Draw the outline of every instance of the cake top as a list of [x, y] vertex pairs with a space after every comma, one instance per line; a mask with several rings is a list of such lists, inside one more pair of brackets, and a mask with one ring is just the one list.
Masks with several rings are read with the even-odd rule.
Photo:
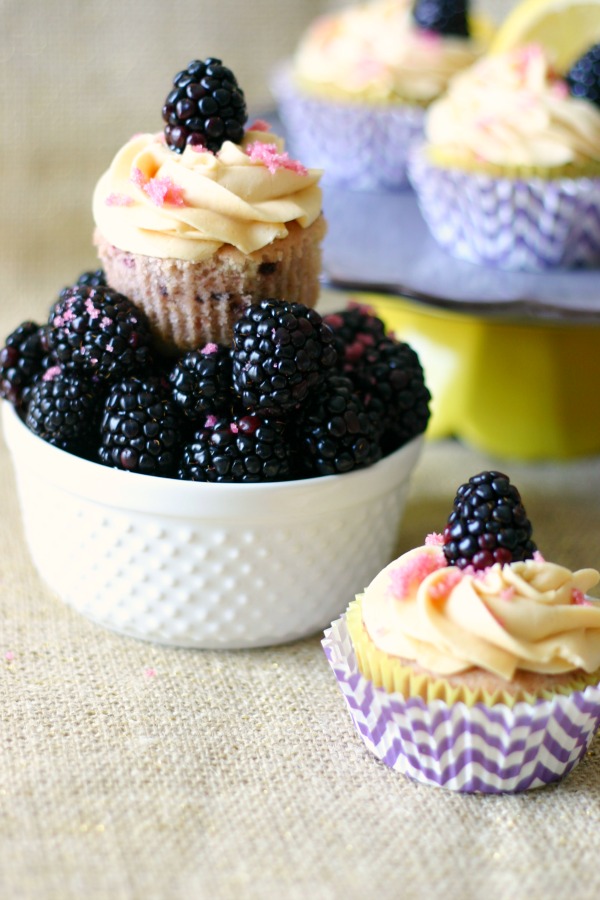
[[582, 669], [589, 673], [600, 667], [600, 605], [585, 594], [600, 581], [600, 573], [590, 568], [574, 571], [545, 560], [531, 540], [529, 523], [518, 493], [502, 473], [482, 473], [458, 491], [452, 515], [443, 534], [430, 535], [423, 546], [407, 552], [378, 574], [362, 595], [363, 626], [378, 649], [393, 656], [415, 661], [419, 666], [444, 676], [479, 667], [510, 681], [517, 669], [554, 674]]
[[578, 83], [574, 92], [569, 80], [558, 75], [547, 52], [540, 45], [532, 44], [502, 54], [485, 56], [468, 69], [453, 78], [445, 95], [433, 103], [428, 111], [426, 123], [426, 137], [431, 146], [458, 160], [508, 167], [513, 166], [539, 167], [545, 169], [600, 161], [600, 107], [583, 95]]
[[456, 17], [457, 4], [448, 12], [446, 2], [413, 3], [409, 0], [374, 0], [317, 18], [301, 38], [294, 60], [294, 76], [305, 89], [341, 98], [385, 103], [403, 100], [426, 104], [442, 92], [453, 75], [473, 62], [482, 51], [480, 43], [469, 37], [466, 22], [466, 4], [460, 4], [464, 15]]
[[233, 74], [215, 58], [204, 62], [196, 60], [175, 76], [173, 88], [163, 105], [164, 133], [136, 135], [119, 150], [106, 173], [101, 177], [94, 192], [93, 211], [96, 227], [104, 239], [121, 250], [147, 256], [197, 262], [211, 257], [222, 245], [230, 245], [247, 255], [287, 236], [291, 222], [307, 229], [321, 214], [320, 170], [308, 169], [285, 152], [283, 139], [270, 132], [268, 124], [258, 120], [245, 131], [246, 111], [244, 96]]

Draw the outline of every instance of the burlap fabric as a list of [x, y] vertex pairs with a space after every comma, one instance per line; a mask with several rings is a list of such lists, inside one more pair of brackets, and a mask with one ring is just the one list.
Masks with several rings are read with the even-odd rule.
[[[596, 838], [600, 821], [600, 749], [598, 743], [562, 785], [515, 797], [464, 797], [413, 784], [371, 758], [356, 735], [317, 636], [289, 646], [250, 652], [196, 652], [163, 648], [111, 634], [70, 611], [39, 582], [24, 545], [10, 463], [0, 441], [0, 899], [9, 900], [173, 900], [263, 898], [498, 900], [502, 898], [595, 898], [600, 892]], [[159, 108], [172, 74], [194, 56], [214, 52], [219, 41], [240, 54], [241, 75], [259, 85], [267, 65], [266, 46], [282, 55], [317, 4], [289, 2], [149, 2], [0, 0], [0, 57], [2, 120], [0, 131], [0, 333], [2, 338], [25, 317], [44, 318], [58, 290], [94, 262], [90, 197], [95, 180], [119, 145], [136, 130], [160, 127]], [[549, 556], [570, 566], [600, 565], [600, 459], [525, 467], [486, 458], [468, 448], [449, 442], [429, 445], [414, 478], [399, 549], [407, 549], [444, 523], [456, 485], [474, 472], [489, 466], [507, 467], [525, 495], [539, 545]]]
[[[256, 651], [214, 652], [162, 648], [109, 633], [64, 607], [38, 580], [24, 546], [10, 465], [2, 448], [0, 488], [0, 668], [2, 715], [0, 770], [0, 896], [4, 898], [145, 898], [389, 898], [595, 898], [600, 890], [596, 840], [600, 818], [600, 752], [597, 741], [579, 766], [562, 784], [519, 796], [462, 796], [412, 783], [370, 757], [355, 732], [317, 636], [288, 646]], [[600, 563], [600, 460], [585, 460], [562, 465], [510, 465], [510, 474], [524, 494], [539, 544], [548, 555], [573, 567]], [[407, 549], [443, 523], [456, 485], [477, 470], [499, 463], [452, 442], [428, 445], [414, 478], [399, 549]]]

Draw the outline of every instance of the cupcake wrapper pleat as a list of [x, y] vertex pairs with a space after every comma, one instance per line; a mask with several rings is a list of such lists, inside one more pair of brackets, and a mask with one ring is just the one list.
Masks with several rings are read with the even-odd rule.
[[413, 147], [408, 164], [409, 178], [417, 194], [419, 207], [432, 235], [441, 246], [455, 257], [474, 263], [510, 270], [539, 271], [560, 267], [570, 268], [600, 265], [600, 177], [545, 179], [541, 177], [529, 178], [506, 178], [432, 164], [422, 149]]
[[380, 106], [331, 100], [302, 93], [293, 84], [287, 72], [279, 72], [273, 82], [273, 90], [277, 100], [279, 113], [285, 128], [286, 140], [293, 155], [309, 166], [324, 169], [323, 182], [356, 190], [400, 190], [408, 187], [407, 168], [408, 152], [411, 146], [423, 138], [424, 109], [408, 104]]
[[479, 704], [469, 707], [462, 703], [449, 704], [438, 700], [427, 703], [420, 699], [406, 699], [400, 694], [391, 694], [374, 686], [360, 674], [343, 616], [326, 631], [323, 646], [356, 728], [367, 748], [386, 765], [419, 782], [461, 792], [512, 793], [539, 787], [562, 779], [583, 757], [600, 725], [600, 686], [589, 686], [585, 690], [533, 703], [517, 703], [512, 709], [502, 704], [489, 707]]

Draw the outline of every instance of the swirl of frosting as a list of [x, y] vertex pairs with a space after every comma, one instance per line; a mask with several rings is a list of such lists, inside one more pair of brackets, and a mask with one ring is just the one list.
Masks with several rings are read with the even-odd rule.
[[479, 44], [472, 39], [434, 34], [415, 27], [412, 17], [412, 0], [377, 0], [377, 2], [365, 3], [320, 17], [313, 22], [299, 43], [294, 60], [294, 76], [306, 89], [336, 95], [350, 99], [384, 103], [402, 100], [427, 103], [443, 91], [454, 74], [473, 63], [482, 50]]
[[385, 653], [415, 662], [422, 667], [441, 675], [449, 675], [477, 666], [510, 681], [517, 669], [554, 674], [581, 669], [589, 673], [600, 667], [600, 602], [591, 600], [585, 593], [600, 580], [600, 575], [595, 569], [570, 570], [542, 559], [536, 553], [536, 559], [503, 565], [497, 564], [481, 572], [471, 572], [447, 565], [441, 546], [427, 545], [408, 552], [380, 572], [365, 591], [362, 600], [363, 623], [373, 643]]
[[144, 134], [135, 136], [117, 153], [109, 169], [100, 179], [94, 192], [93, 211], [97, 228], [104, 237], [119, 249], [148, 256], [198, 262], [211, 256], [224, 244], [232, 245], [246, 255], [288, 235], [288, 223], [297, 222], [302, 228], [311, 225], [321, 213], [322, 195], [319, 185], [321, 170], [307, 169], [287, 156], [281, 138], [262, 129], [247, 131], [241, 146], [226, 141], [217, 154], [188, 146], [182, 154], [175, 153], [166, 146], [162, 135]]
[[600, 109], [588, 100], [571, 97], [565, 82], [553, 70], [545, 51], [537, 45], [529, 45], [508, 53], [484, 57], [467, 70], [455, 76], [450, 83], [447, 93], [430, 106], [426, 120], [426, 138], [435, 153], [436, 148], [457, 158], [504, 166], [530, 166], [551, 167], [600, 161]]

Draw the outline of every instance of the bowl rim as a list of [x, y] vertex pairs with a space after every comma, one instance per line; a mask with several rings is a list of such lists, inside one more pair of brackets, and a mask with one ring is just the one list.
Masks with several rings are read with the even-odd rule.
[[250, 513], [257, 520], [270, 518], [274, 512], [283, 518], [313, 518], [317, 515], [354, 506], [390, 491], [407, 481], [422, 451], [424, 434], [418, 435], [400, 448], [368, 467], [342, 474], [294, 480], [256, 483], [208, 483], [127, 472], [71, 454], [44, 441], [29, 429], [13, 405], [3, 399], [1, 411], [4, 435], [18, 480], [25, 477], [52, 485], [66, 494], [87, 499], [106, 506], [164, 515], [197, 517], [209, 515], [227, 519]]

